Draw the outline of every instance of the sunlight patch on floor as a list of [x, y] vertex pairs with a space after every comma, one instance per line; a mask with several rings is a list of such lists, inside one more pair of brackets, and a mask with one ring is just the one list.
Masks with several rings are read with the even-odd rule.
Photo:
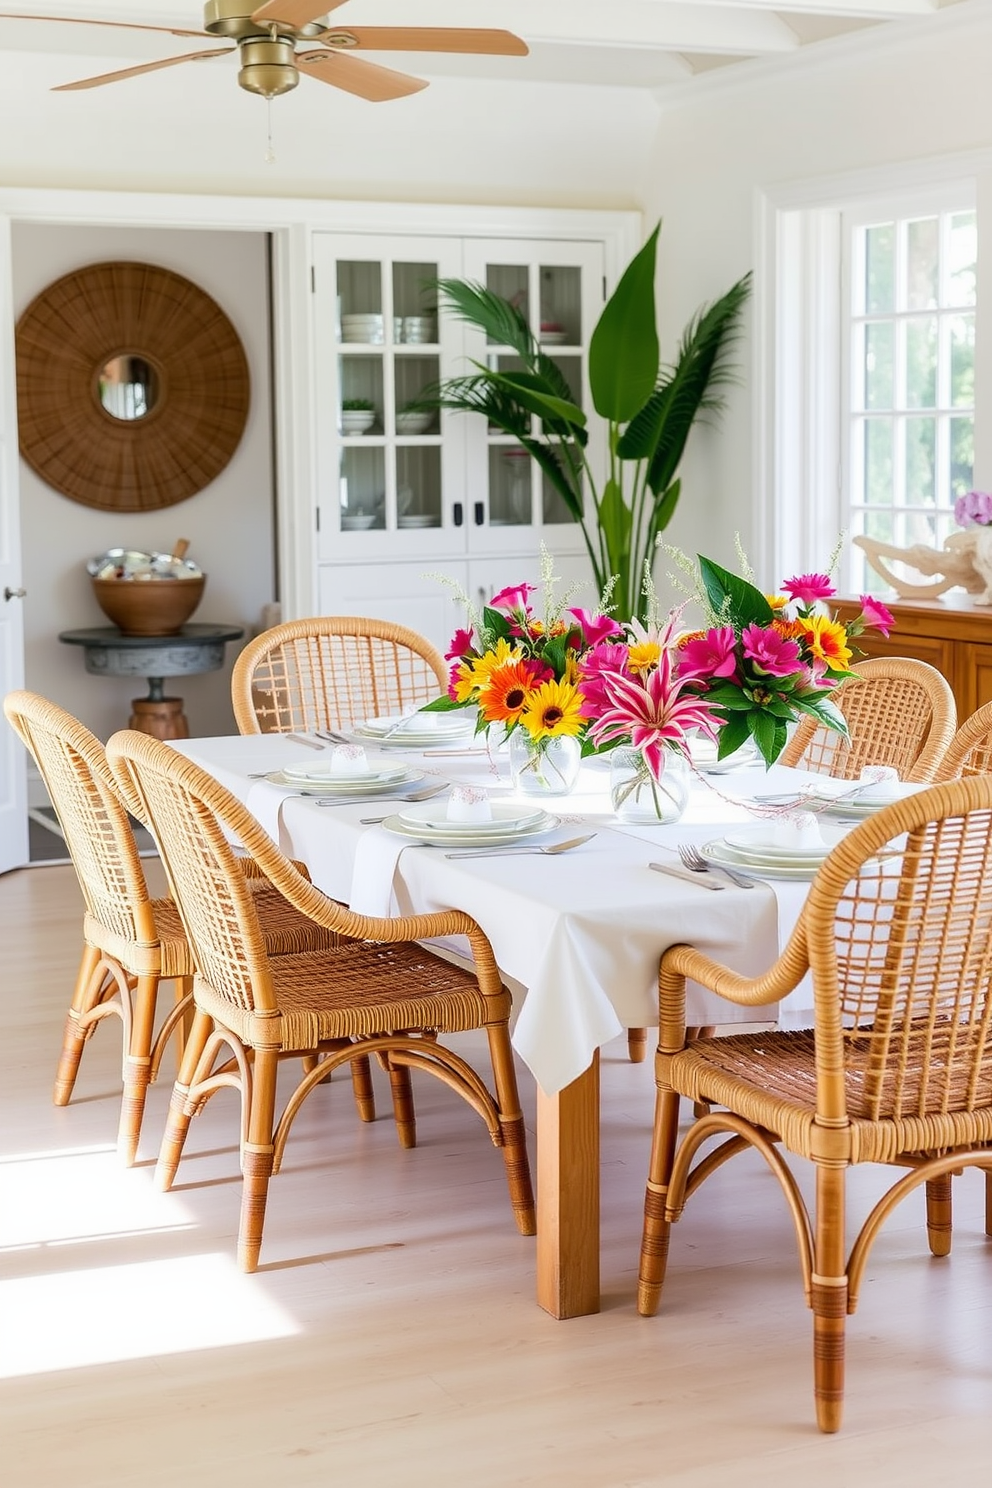
[[0, 1251], [71, 1243], [121, 1235], [191, 1228], [191, 1213], [176, 1195], [160, 1193], [153, 1188], [151, 1168], [126, 1169], [112, 1146], [20, 1154], [0, 1159]]
[[205, 1254], [150, 1262], [29, 1277], [0, 1283], [0, 1315], [5, 1319], [0, 1335], [0, 1379], [288, 1337], [300, 1331], [296, 1322], [267, 1296], [256, 1278], [240, 1273], [230, 1255]]

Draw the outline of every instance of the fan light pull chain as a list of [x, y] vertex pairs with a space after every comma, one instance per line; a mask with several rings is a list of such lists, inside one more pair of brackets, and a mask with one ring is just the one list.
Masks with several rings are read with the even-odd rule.
[[265, 99], [267, 114], [267, 146], [263, 161], [268, 165], [273, 165], [277, 162], [273, 144], [272, 125], [272, 100], [270, 96]]

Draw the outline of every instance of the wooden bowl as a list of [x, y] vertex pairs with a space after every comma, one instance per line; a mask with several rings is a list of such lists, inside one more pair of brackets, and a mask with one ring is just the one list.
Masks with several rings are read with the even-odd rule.
[[162, 636], [178, 633], [197, 607], [202, 597], [206, 580], [204, 575], [187, 579], [162, 579], [146, 580], [92, 579], [93, 590], [98, 603], [110, 620], [126, 635]]

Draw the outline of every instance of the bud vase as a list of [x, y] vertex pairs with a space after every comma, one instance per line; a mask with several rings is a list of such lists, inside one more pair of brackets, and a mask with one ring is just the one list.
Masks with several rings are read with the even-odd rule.
[[682, 816], [688, 803], [691, 783], [691, 774], [687, 761], [680, 753], [666, 749], [663, 757], [664, 767], [659, 781], [654, 778], [641, 751], [631, 747], [619, 746], [611, 752], [610, 794], [615, 815], [622, 821], [653, 824], [677, 822]]
[[581, 762], [581, 748], [577, 739], [569, 735], [535, 740], [522, 728], [516, 728], [509, 737], [509, 752], [511, 776], [515, 787], [524, 794], [542, 796], [557, 796], [567, 794], [576, 782]]

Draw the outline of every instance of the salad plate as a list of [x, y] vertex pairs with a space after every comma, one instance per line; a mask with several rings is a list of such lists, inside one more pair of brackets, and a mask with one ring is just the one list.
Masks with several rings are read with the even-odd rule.
[[[548, 831], [559, 825], [558, 818], [542, 812], [540, 819], [529, 826], [514, 828], [503, 826], [500, 830], [488, 832], [479, 828], [493, 824], [449, 823], [439, 819], [436, 826], [409, 823], [397, 814], [386, 818], [382, 823], [383, 829], [421, 844], [448, 847], [477, 846], [481, 848], [517, 843]], [[474, 831], [465, 829], [474, 825]]]

